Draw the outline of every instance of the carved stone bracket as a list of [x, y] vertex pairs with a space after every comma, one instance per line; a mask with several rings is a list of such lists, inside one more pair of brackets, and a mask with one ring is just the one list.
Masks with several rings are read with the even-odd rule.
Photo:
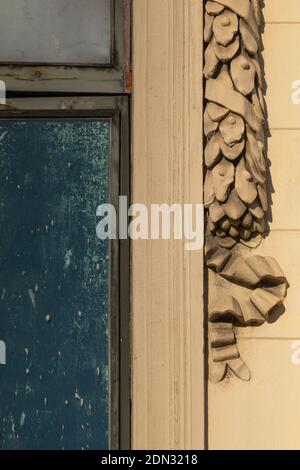
[[204, 133], [206, 138], [205, 153], [205, 165], [204, 200], [206, 211], [206, 265], [232, 284], [241, 286], [243, 292], [239, 299], [227, 293], [209, 305], [209, 327], [212, 362], [209, 375], [213, 382], [219, 382], [225, 377], [229, 368], [241, 379], [250, 381], [250, 371], [241, 358], [237, 347], [234, 326], [260, 325], [269, 319], [271, 313], [286, 297], [287, 281], [275, 258], [254, 255], [244, 258], [240, 252], [240, 245], [253, 249], [258, 247], [265, 232], [265, 215], [269, 208], [266, 181], [265, 131], [264, 124], [266, 114], [263, 93], [263, 74], [259, 60], [261, 13], [260, 0], [206, 0], [205, 8], [204, 40], [206, 44], [204, 59], [205, 92]]

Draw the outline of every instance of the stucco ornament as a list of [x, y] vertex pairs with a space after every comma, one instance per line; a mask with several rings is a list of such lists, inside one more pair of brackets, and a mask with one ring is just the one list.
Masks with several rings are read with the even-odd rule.
[[214, 285], [213, 294], [209, 300], [209, 333], [211, 350], [210, 379], [215, 383], [224, 379], [229, 369], [242, 380], [250, 380], [250, 371], [240, 355], [236, 339], [236, 327], [258, 326], [270, 320], [275, 308], [281, 305], [286, 295], [287, 283], [284, 273], [274, 258], [257, 255], [251, 251], [259, 246], [265, 231], [265, 215], [269, 208], [266, 183], [267, 168], [265, 150], [265, 109], [262, 88], [262, 71], [259, 59], [261, 12], [259, 0], [206, 0], [205, 8], [204, 40], [206, 44], [204, 57], [205, 101], [204, 121], [206, 173], [204, 187], [204, 200], [206, 211], [206, 244], [205, 249], [206, 263], [212, 272], [210, 278]]

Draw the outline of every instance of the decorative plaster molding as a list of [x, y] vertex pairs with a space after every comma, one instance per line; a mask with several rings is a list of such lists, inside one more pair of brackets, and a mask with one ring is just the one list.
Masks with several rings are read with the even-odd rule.
[[224, 279], [242, 287], [241, 296], [228, 295], [228, 287], [225, 295], [209, 305], [209, 329], [212, 361], [209, 375], [213, 382], [220, 382], [230, 369], [241, 379], [250, 380], [250, 371], [241, 358], [237, 347], [234, 327], [239, 326], [258, 326], [269, 320], [274, 308], [283, 303], [287, 289], [287, 281], [280, 267], [274, 258], [253, 255], [243, 258], [241, 245], [253, 249], [257, 248], [265, 232], [265, 215], [269, 208], [266, 180], [267, 167], [264, 123], [266, 114], [263, 93], [263, 72], [259, 61], [261, 14], [260, 0], [206, 0], [205, 7], [204, 41], [206, 45], [204, 56], [205, 97], [204, 132], [206, 138], [205, 153], [205, 166], [204, 201], [206, 209], [206, 265]]

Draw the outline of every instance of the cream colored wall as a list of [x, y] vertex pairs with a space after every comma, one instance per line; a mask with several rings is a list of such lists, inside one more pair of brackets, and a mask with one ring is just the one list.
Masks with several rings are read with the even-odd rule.
[[271, 162], [272, 181], [274, 188], [272, 212], [273, 218], [270, 235], [263, 243], [259, 250], [262, 254], [275, 256], [286, 273], [290, 286], [285, 304], [286, 312], [276, 323], [256, 328], [248, 328], [238, 333], [239, 346], [242, 355], [252, 372], [252, 382], [246, 383], [231, 378], [218, 385], [209, 384], [209, 449], [300, 449], [299, 425], [300, 419], [300, 366], [292, 363], [292, 343], [300, 337], [300, 184], [300, 106], [292, 103], [292, 82], [300, 79], [300, 0], [265, 0], [264, 12], [266, 24], [264, 39], [264, 54], [266, 79], [268, 87], [266, 95], [271, 136], [268, 143], [268, 155]]
[[[203, 271], [202, 252], [185, 252], [182, 241], [135, 241], [132, 245], [132, 316], [133, 320], [132, 433], [134, 449], [202, 449], [204, 444], [203, 289]], [[149, 208], [151, 203], [198, 203], [202, 201], [202, 71], [202, 3], [198, 0], [133, 0], [133, 155], [133, 203], [145, 203]]]

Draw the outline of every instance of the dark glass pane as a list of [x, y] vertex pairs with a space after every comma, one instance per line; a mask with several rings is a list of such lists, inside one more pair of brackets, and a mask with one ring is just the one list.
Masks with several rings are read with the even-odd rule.
[[109, 371], [109, 348], [108, 344], [109, 316], [109, 244], [96, 238], [96, 208], [102, 202], [109, 201], [110, 122], [106, 120], [64, 120], [48, 121], [34, 120], [12, 121], [0, 121], [0, 339], [6, 342], [8, 364], [0, 366], [0, 448], [6, 449], [108, 449]]
[[0, 5], [1, 9], [0, 20], [0, 61], [5, 62], [67, 63], [84, 64], [90, 63], [94, 64], [109, 64], [111, 60], [111, 0], [1, 0]]

